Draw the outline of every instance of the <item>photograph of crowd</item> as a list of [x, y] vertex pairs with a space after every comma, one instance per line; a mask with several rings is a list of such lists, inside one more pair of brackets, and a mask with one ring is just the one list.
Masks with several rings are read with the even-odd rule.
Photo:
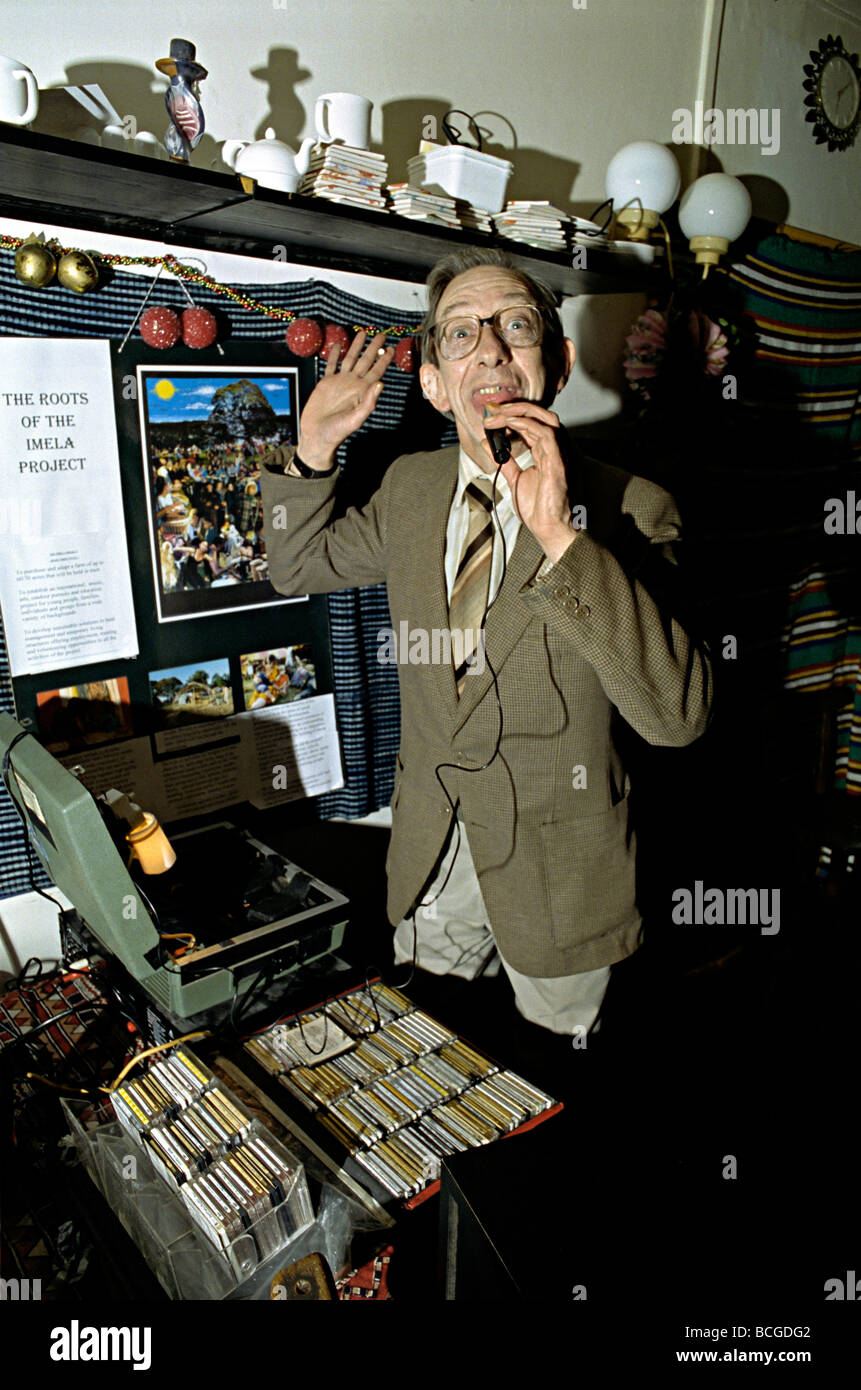
[[234, 712], [229, 663], [229, 659], [225, 658], [179, 666], [148, 673], [153, 704], [158, 711], [160, 727], [167, 728], [198, 720], [231, 716]]
[[38, 692], [36, 696], [40, 733], [45, 747], [53, 753], [69, 751], [133, 735], [128, 681], [124, 676], [79, 685]]
[[246, 710], [261, 709], [270, 705], [288, 703], [317, 694], [316, 675], [310, 644], [304, 644], [240, 655], [244, 704]]
[[262, 461], [275, 447], [295, 441], [298, 432], [297, 379], [296, 369], [196, 369], [139, 367], [141, 426], [158, 614], [161, 622], [272, 602], [290, 602], [270, 587], [262, 519], [260, 473]]

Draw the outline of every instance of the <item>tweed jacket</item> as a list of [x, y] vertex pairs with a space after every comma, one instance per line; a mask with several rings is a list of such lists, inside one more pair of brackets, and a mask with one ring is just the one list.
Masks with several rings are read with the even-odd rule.
[[[418, 900], [448, 836], [452, 812], [434, 769], [460, 810], [494, 935], [505, 961], [527, 976], [555, 977], [611, 965], [637, 949], [641, 923], [635, 900], [635, 844], [628, 822], [629, 780], [612, 732], [619, 714], [651, 744], [685, 745], [702, 734], [708, 719], [712, 677], [707, 651], [695, 643], [676, 614], [674, 547], [681, 529], [673, 498], [654, 484], [571, 451], [567, 465], [570, 501], [586, 506], [586, 525], [559, 561], [538, 579], [545, 557], [535, 536], [522, 524], [486, 622], [484, 670], [469, 673], [459, 700], [451, 663], [415, 664], [398, 648], [402, 732], [392, 804], [393, 826], [387, 862], [389, 919], [398, 923]], [[336, 514], [336, 478], [303, 480], [263, 468], [264, 531], [272, 583], [283, 594], [315, 593], [386, 582], [394, 632], [448, 629], [444, 552], [447, 518], [458, 483], [458, 447], [397, 458], [367, 505]], [[266, 461], [274, 470], [287, 465], [293, 450], [283, 447]]]

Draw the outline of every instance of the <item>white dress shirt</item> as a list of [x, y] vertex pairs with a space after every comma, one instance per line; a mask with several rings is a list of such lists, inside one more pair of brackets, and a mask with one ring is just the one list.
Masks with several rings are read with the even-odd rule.
[[[450, 599], [458, 566], [463, 550], [469, 526], [469, 506], [465, 497], [465, 490], [468, 483], [478, 477], [484, 477], [492, 482], [497, 470], [489, 473], [474, 462], [461, 447], [460, 451], [457, 489], [451, 506], [447, 525], [444, 568], [447, 598]], [[514, 509], [510, 486], [503, 474], [499, 471], [494, 494], [495, 505], [492, 515], [494, 533], [489, 590], [489, 601], [496, 595], [504, 573], [504, 560], [509, 563], [519, 533], [521, 522]], [[532, 454], [528, 451], [515, 460], [522, 470], [533, 465]], [[504, 556], [500, 532], [504, 542]]]

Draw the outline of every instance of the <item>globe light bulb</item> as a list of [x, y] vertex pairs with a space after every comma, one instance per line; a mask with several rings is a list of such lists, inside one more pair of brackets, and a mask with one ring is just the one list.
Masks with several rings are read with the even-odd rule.
[[737, 178], [721, 173], [703, 175], [689, 186], [681, 198], [679, 210], [679, 224], [683, 235], [687, 237], [697, 262], [704, 265], [704, 274], [727, 252], [730, 242], [738, 238], [747, 226], [752, 210], [751, 199], [747, 189]]
[[605, 178], [605, 192], [612, 199], [617, 221], [627, 228], [629, 239], [646, 241], [651, 229], [658, 224], [660, 214], [666, 211], [676, 199], [680, 185], [680, 168], [673, 152], [655, 141], [643, 140], [630, 143], [616, 153], [608, 165]]

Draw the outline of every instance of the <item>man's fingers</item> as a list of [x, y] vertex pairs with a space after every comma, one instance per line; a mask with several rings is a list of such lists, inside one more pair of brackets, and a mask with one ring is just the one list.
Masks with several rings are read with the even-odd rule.
[[342, 366], [342, 371], [351, 370], [359, 356], [366, 339], [366, 335], [365, 331], [360, 329], [357, 333], [349, 347], [346, 354]]
[[484, 421], [489, 427], [494, 428], [504, 424], [512, 424], [515, 419], [531, 418], [535, 423], [542, 423], [557, 430], [560, 426], [559, 416], [534, 402], [522, 401], [513, 401], [492, 409], [493, 413]]
[[376, 359], [365, 376], [365, 380], [372, 383], [378, 381], [382, 376], [394, 357], [394, 348], [390, 347], [385, 347], [382, 352], [378, 352]]
[[351, 417], [351, 433], [359, 428], [371, 414], [381, 394], [381, 389], [378, 383], [374, 382], [363, 392], [355, 407]]
[[324, 374], [324, 376], [330, 376], [334, 375], [337, 369], [337, 364], [341, 349], [341, 344], [336, 344], [330, 349]]
[[367, 376], [382, 358], [382, 350], [385, 349], [386, 335], [381, 331], [374, 335], [366, 347], [361, 357], [356, 364], [355, 369], [357, 375]]

